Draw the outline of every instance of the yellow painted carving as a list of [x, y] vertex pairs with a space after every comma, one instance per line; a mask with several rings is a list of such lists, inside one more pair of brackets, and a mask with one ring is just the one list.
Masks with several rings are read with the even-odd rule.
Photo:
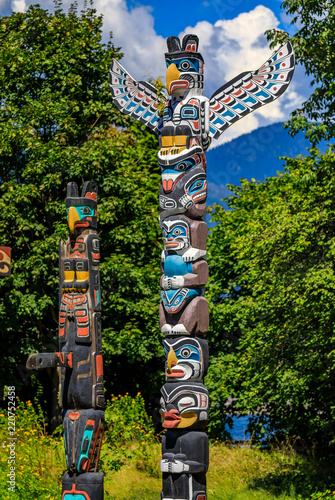
[[194, 412], [188, 411], [190, 412], [186, 412], [181, 415], [181, 419], [183, 419], [173, 428], [185, 428], [190, 426], [197, 421], [197, 414]]
[[74, 226], [75, 222], [80, 220], [80, 218], [75, 208], [74, 207], [70, 207], [69, 209], [68, 218], [68, 226], [72, 235], [74, 232]]
[[169, 65], [169, 66], [166, 73], [166, 85], [169, 95], [171, 95], [170, 90], [170, 84], [174, 81], [179, 80], [180, 76], [180, 73], [174, 63], [173, 63]]
[[89, 271], [78, 271], [77, 269], [76, 273], [77, 281], [84, 281], [88, 279], [89, 277]]
[[172, 365], [173, 361], [176, 365], [178, 363], [178, 359], [176, 355], [174, 350], [170, 350], [167, 359], [167, 363], [168, 373], [172, 373]]
[[175, 137], [175, 146], [185, 146], [186, 148], [187, 140], [188, 135], [178, 135], [176, 136]]
[[72, 271], [64, 271], [64, 283], [68, 282], [72, 282], [75, 278], [75, 272], [74, 270]]
[[176, 136], [165, 136], [161, 137], [161, 141], [162, 147], [160, 150], [160, 154], [164, 156], [169, 155], [167, 154], [177, 155], [186, 149], [187, 140], [188, 136], [186, 135], [178, 135]]
[[171, 147], [174, 145], [175, 141], [174, 142], [175, 137], [173, 136], [162, 136], [161, 139], [162, 148]]

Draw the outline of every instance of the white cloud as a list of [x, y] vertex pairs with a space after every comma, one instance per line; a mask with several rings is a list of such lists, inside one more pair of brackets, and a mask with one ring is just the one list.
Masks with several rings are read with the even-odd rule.
[[13, 12], [25, 12], [27, 8], [27, 5], [25, 0], [13, 0], [11, 4], [11, 9], [12, 7]]
[[263, 31], [279, 26], [279, 21], [269, 8], [260, 5], [251, 11], [239, 14], [236, 18], [229, 20], [219, 20], [213, 25], [204, 21], [199, 22], [193, 27], [187, 27], [181, 35], [192, 32], [196, 33], [200, 39], [200, 49], [205, 61], [205, 71], [206, 95], [210, 96], [218, 87], [244, 71], [257, 69], [271, 54]]
[[[278, 27], [279, 21], [271, 10], [263, 5], [259, 5], [253, 10], [239, 14], [236, 18], [228, 20], [219, 20], [213, 25], [205, 21], [199, 22], [193, 27], [187, 27], [181, 35], [192, 32], [197, 34], [200, 39], [200, 49], [205, 61], [205, 95], [209, 97], [222, 85], [242, 72], [257, 69], [269, 58], [272, 52], [264, 34], [266, 30]], [[303, 98], [299, 91], [298, 86], [293, 82], [286, 93], [277, 100], [248, 115], [234, 124], [222, 134], [218, 140], [213, 141], [212, 148], [229, 141], [243, 134], [251, 132], [261, 126], [288, 119], [290, 113], [302, 102]]]
[[[270, 9], [262, 5], [259, 5], [251, 11], [242, 13], [233, 19], [226, 20], [220, 19], [213, 24], [206, 21], [200, 21], [194, 27], [189, 26], [178, 36], [182, 37], [185, 33], [196, 33], [200, 40], [199, 49], [205, 59], [205, 94], [208, 98], [222, 85], [242, 72], [258, 68], [270, 57], [271, 51], [264, 35], [267, 29], [278, 27], [279, 21]], [[116, 47], [120, 46], [124, 56], [121, 62], [129, 73], [137, 80], [145, 80], [159, 76], [165, 77], [165, 67], [164, 54], [167, 50], [164, 38], [156, 33], [154, 26], [154, 19], [150, 7], [138, 5], [129, 9], [125, 0], [95, 0], [94, 5], [98, 13], [104, 14], [104, 41], [108, 41], [109, 31], [113, 32], [113, 42]], [[287, 92], [276, 101], [243, 118], [226, 131], [217, 141], [213, 141], [212, 148], [265, 125], [288, 119], [290, 112], [298, 107], [309, 93], [304, 71], [297, 71]], [[12, 0], [12, 10], [26, 10], [27, 6], [36, 2], [27, 0]], [[54, 5], [52, 0], [44, 0], [42, 7], [53, 11]], [[73, 0], [63, 0], [63, 10], [68, 9]], [[79, 0], [79, 11], [83, 8], [84, 0]], [[171, 23], [173, 33], [173, 19]]]
[[113, 42], [115, 46], [121, 46], [124, 56], [121, 62], [127, 70], [136, 80], [143, 79], [154, 78], [165, 75], [166, 68], [164, 58], [164, 53], [166, 49], [165, 39], [157, 34], [154, 29], [154, 20], [149, 7], [141, 6], [128, 10], [125, 0], [95, 0], [95, 8], [104, 14], [104, 32], [112, 31], [113, 35]]
[[[257, 69], [268, 59], [272, 52], [263, 33], [268, 29], [278, 27], [279, 21], [271, 10], [263, 5], [259, 5], [253, 10], [239, 14], [236, 18], [228, 20], [219, 20], [214, 24], [204, 21], [198, 22], [195, 26], [186, 28], [178, 37], [182, 38], [186, 33], [195, 33], [199, 36], [200, 44], [199, 49], [205, 59], [205, 94], [208, 98], [222, 85], [242, 72]], [[104, 14], [104, 24], [106, 31], [113, 31], [113, 41], [115, 45], [120, 45], [125, 55], [121, 62], [135, 79], [146, 79], [149, 75], [154, 77], [165, 75], [164, 54], [166, 50], [166, 45], [164, 39], [156, 34], [154, 27], [154, 20], [149, 9], [145, 7], [138, 7], [128, 11], [124, 0], [113, 0], [109, 2], [102, 0], [96, 0], [96, 5]], [[285, 94], [272, 103], [245, 117], [230, 128], [217, 140], [213, 141], [211, 148], [231, 140], [245, 133], [249, 133], [261, 126], [288, 119], [289, 113], [303, 101], [303, 97], [299, 91], [303, 86], [292, 83]], [[108, 15], [108, 8], [112, 11], [114, 15]]]

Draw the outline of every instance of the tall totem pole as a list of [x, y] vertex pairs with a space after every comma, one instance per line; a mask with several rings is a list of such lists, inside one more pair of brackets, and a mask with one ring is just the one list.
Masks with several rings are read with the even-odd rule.
[[80, 197], [77, 184], [73, 182], [68, 183], [66, 203], [68, 225], [70, 234], [66, 242], [61, 241], [59, 251], [59, 271], [60, 275], [59, 298], [59, 352], [34, 354], [27, 360], [27, 368], [39, 370], [52, 367], [59, 367], [59, 397], [63, 418], [63, 433], [68, 471], [63, 475], [62, 500], [103, 500], [103, 473], [97, 472], [99, 456], [104, 428], [104, 404], [100, 290], [99, 265], [100, 258], [99, 241], [97, 234], [97, 184], [89, 181], [84, 184]]
[[[188, 33], [181, 42], [178, 37], [168, 37], [167, 42], [168, 51], [165, 55], [167, 68], [166, 84], [169, 100], [159, 95], [156, 88], [147, 82], [135, 81], [117, 61], [113, 59], [110, 70], [110, 86], [113, 99], [118, 109], [143, 123], [160, 136], [160, 147], [158, 159], [162, 177], [159, 199], [163, 246], [161, 261], [161, 301], [159, 315], [161, 332], [165, 335], [164, 345], [166, 358], [165, 367], [166, 382], [162, 388], [161, 409], [162, 425], [168, 431], [163, 435], [161, 469], [163, 476], [162, 500], [206, 500], [206, 473], [209, 465], [208, 452], [208, 440], [205, 430], [208, 420], [209, 396], [203, 382], [208, 366], [209, 358], [207, 341], [203, 337], [209, 328], [209, 314], [208, 303], [204, 296], [204, 287], [208, 278], [208, 268], [206, 260], [206, 240], [208, 229], [204, 219], [206, 206], [207, 189], [205, 152], [209, 146], [212, 138], [217, 138], [232, 124], [249, 113], [279, 97], [288, 87], [294, 71], [294, 55], [290, 43], [286, 44], [257, 70], [242, 73], [218, 89], [210, 99], [203, 96], [203, 77], [204, 61], [198, 50], [198, 36]], [[160, 105], [164, 105], [163, 117], [160, 112]]]

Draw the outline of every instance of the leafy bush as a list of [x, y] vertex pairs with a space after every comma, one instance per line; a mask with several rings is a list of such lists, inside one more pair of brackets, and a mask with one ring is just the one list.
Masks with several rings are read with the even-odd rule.
[[24, 403], [18, 400], [18, 405], [16, 409], [15, 428], [15, 465], [15, 492], [9, 491], [8, 474], [10, 470], [8, 461], [10, 448], [8, 439], [9, 435], [7, 429], [8, 415], [7, 410], [0, 414], [0, 441], [2, 450], [0, 462], [0, 495], [1, 499], [30, 500], [55, 500], [59, 498], [61, 493], [61, 479], [65, 466], [65, 458], [61, 441], [46, 435], [45, 428], [45, 421], [40, 405], [35, 409], [30, 401]]
[[106, 427], [106, 441], [102, 449], [101, 457], [102, 463], [102, 469], [106, 471], [111, 469], [118, 470], [127, 460], [135, 460], [139, 470], [145, 470], [155, 477], [159, 475], [158, 462], [152, 455], [151, 445], [155, 442], [154, 431], [151, 419], [146, 413], [144, 400], [140, 392], [133, 398], [128, 393], [124, 396], [113, 396], [107, 402], [105, 411]]

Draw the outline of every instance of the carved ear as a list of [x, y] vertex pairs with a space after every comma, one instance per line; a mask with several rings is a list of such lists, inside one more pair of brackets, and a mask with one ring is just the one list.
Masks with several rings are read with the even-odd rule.
[[181, 50], [180, 41], [178, 37], [172, 36], [170, 37], [168, 37], [167, 42], [168, 51], [171, 52], [176, 52]]
[[86, 181], [83, 186], [81, 195], [82, 199], [83, 197], [92, 199], [97, 202], [98, 187], [96, 182], [92, 181]]
[[79, 195], [78, 187], [76, 183], [74, 182], [69, 182], [67, 185], [67, 193], [66, 197], [68, 198], [72, 198], [80, 196]]
[[196, 52], [198, 51], [199, 39], [196, 34], [189, 34], [184, 36], [182, 43], [182, 49], [183, 51], [192, 52]]

